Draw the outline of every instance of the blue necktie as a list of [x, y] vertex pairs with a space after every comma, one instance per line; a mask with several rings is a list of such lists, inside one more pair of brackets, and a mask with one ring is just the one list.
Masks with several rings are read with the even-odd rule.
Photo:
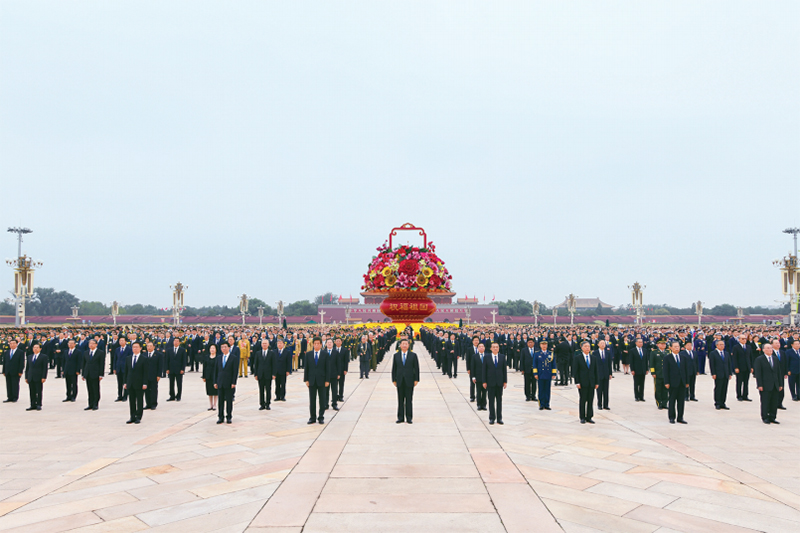
[[403, 366], [405, 366], [406, 362], [406, 355], [404, 352], [402, 356]]
[[223, 368], [225, 368], [227, 360], [227, 355], [228, 354], [224, 355], [222, 363]]
[[315, 365], [318, 364], [318, 353], [320, 352], [315, 352]]

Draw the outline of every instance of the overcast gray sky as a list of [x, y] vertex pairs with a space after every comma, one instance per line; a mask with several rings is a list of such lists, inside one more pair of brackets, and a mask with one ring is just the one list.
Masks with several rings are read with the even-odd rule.
[[[171, 304], [169, 284], [185, 283], [187, 305], [234, 304], [242, 291], [270, 302], [310, 298], [325, 291], [356, 295], [371, 255], [393, 227], [409, 221], [425, 228], [451, 272], [458, 296], [537, 299], [553, 306], [570, 292], [620, 305], [630, 300], [627, 286], [638, 280], [647, 286], [645, 301], [685, 306], [698, 299], [713, 304], [764, 305], [781, 298], [778, 273], [770, 262], [788, 253], [792, 240], [780, 231], [800, 223], [800, 2], [597, 2], [333, 2], [2, 1], [0, 9], [0, 225], [31, 227], [23, 249], [44, 264], [35, 281], [91, 300]], [[0, 257], [16, 255], [14, 235], [2, 233]], [[11, 269], [2, 276], [11, 288]]]

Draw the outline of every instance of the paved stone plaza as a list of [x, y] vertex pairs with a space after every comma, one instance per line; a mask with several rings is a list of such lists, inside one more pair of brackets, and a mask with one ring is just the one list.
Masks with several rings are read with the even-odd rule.
[[521, 374], [510, 373], [505, 399], [504, 426], [489, 426], [486, 412], [475, 412], [462, 360], [457, 380], [441, 376], [419, 342], [421, 381], [415, 393], [414, 425], [395, 424], [396, 401], [387, 359], [370, 380], [359, 380], [356, 372], [347, 377], [346, 400], [340, 412], [327, 411], [325, 425], [308, 425], [308, 398], [301, 374], [294, 374], [288, 381], [287, 403], [273, 403], [272, 411], [259, 411], [257, 385], [252, 377], [240, 380], [232, 425], [216, 425], [197, 372], [187, 374], [182, 402], [166, 402], [168, 384], [162, 379], [158, 411], [146, 411], [141, 425], [127, 425], [128, 403], [114, 403], [116, 382], [105, 378], [99, 412], [84, 412], [86, 393], [82, 383], [77, 403], [62, 403], [65, 383], [52, 377], [46, 382], [42, 412], [27, 412], [27, 387], [23, 384], [18, 404], [1, 404], [2, 436], [0, 447], [0, 531], [158, 531], [371, 532], [411, 531], [420, 532], [591, 532], [751, 531], [792, 532], [800, 531], [800, 420], [798, 404], [787, 400], [788, 411], [779, 411], [779, 426], [761, 424], [757, 400], [749, 404], [729, 400], [730, 412], [714, 411], [710, 376], [698, 378], [699, 403], [687, 403], [688, 426], [668, 424], [666, 412], [655, 409], [651, 381], [647, 383], [646, 404], [634, 403], [631, 377], [617, 374], [611, 384], [611, 411], [595, 412], [595, 426], [578, 424], [576, 388], [555, 388], [550, 413], [524, 401]]

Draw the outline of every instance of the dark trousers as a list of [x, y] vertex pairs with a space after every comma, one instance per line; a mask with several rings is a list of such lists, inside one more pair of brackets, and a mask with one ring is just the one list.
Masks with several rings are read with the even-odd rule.
[[642, 373], [633, 376], [634, 387], [634, 391], [635, 399], [640, 400], [644, 400], [644, 394], [646, 374]]
[[664, 385], [663, 379], [656, 376], [654, 376], [654, 396], [658, 407], [665, 407], [668, 401], [667, 396], [667, 391]]
[[742, 370], [736, 376], [736, 389], [737, 399], [743, 400], [748, 398], [749, 392], [749, 383], [750, 373]]
[[546, 408], [550, 408], [550, 399], [551, 379], [542, 379], [538, 380], [539, 390], [539, 403], [540, 407]]
[[579, 414], [580, 420], [591, 420], [593, 416], [593, 403], [595, 390], [593, 386], [582, 386], [579, 390]]
[[157, 407], [158, 399], [158, 379], [153, 379], [148, 381], [148, 388], [146, 392], [147, 407], [152, 409]]
[[368, 377], [370, 369], [370, 359], [366, 357], [361, 357], [359, 362], [360, 366], [360, 377]]
[[568, 368], [569, 366], [568, 359], [564, 358], [560, 358], [556, 361], [558, 372], [558, 384], [564, 386], [568, 384]]
[[797, 399], [800, 395], [800, 375], [795, 374], [788, 376], [788, 386], [793, 400]]
[[681, 384], [682, 385], [671, 385], [668, 391], [668, 416], [671, 421], [676, 419], [676, 402], [677, 404], [677, 420], [683, 420], [685, 403], [686, 389], [685, 385]]
[[[177, 374], [169, 373], [170, 391], [170, 398], [173, 398], [179, 400], [181, 399], [182, 392], [182, 388], [183, 374]], [[177, 384], [177, 396], [175, 389]]]
[[338, 381], [338, 393], [339, 401], [343, 401], [344, 391], [344, 387], [346, 375], [342, 374]]
[[524, 392], [526, 400], [532, 400], [536, 395], [536, 380], [533, 373], [529, 371], [524, 371]]
[[99, 407], [100, 393], [100, 382], [99, 378], [87, 378], [86, 383], [88, 399], [88, 406], [94, 408]]
[[42, 399], [43, 383], [39, 380], [30, 380], [29, 384], [30, 406], [34, 408], [41, 407], [42, 405]]
[[458, 357], [454, 354], [451, 361], [450, 362], [450, 366], [452, 371], [453, 377], [457, 377], [458, 369]]
[[397, 413], [397, 419], [403, 421], [412, 421], [413, 415], [413, 393], [414, 389], [413, 385], [398, 384], [397, 389], [397, 400], [398, 404]]
[[74, 374], [69, 375], [65, 374], [66, 394], [66, 398], [73, 401], [77, 398], [78, 388], [78, 375]]
[[127, 399], [128, 392], [126, 388], [124, 387], [125, 383], [125, 379], [124, 372], [120, 371], [117, 371], [116, 375], [118, 394], [117, 398], [120, 398], [124, 400]]
[[281, 400], [285, 400], [286, 392], [286, 377], [285, 373], [279, 373], [275, 377], [275, 393], [276, 399]]
[[470, 379], [470, 401], [475, 400], [476, 394], [476, 383], [471, 380], [473, 379]]
[[329, 386], [328, 391], [326, 391], [326, 409], [328, 406], [328, 401], [330, 401], [330, 405], [338, 407], [338, 379], [332, 376]]
[[597, 396], [597, 402], [598, 408], [607, 408], [609, 401], [609, 385], [610, 379], [600, 379], [598, 383]]
[[229, 421], [232, 417], [233, 405], [235, 390], [229, 386], [227, 387], [220, 387], [218, 390], [218, 414], [219, 420], [223, 420], [223, 416], [226, 415]]
[[[310, 418], [319, 420], [323, 419], [327, 403], [327, 387], [314, 385], [313, 384], [309, 386], [309, 408]], [[319, 414], [317, 417], [317, 397], [319, 404]]]
[[761, 419], [767, 421], [775, 421], [777, 414], [777, 409], [779, 401], [778, 391], [774, 389], [768, 391], [766, 390], [760, 391], [761, 409]]
[[689, 386], [686, 390], [686, 395], [687, 399], [696, 399], [695, 393], [696, 379], [696, 372], [689, 376]]
[[145, 391], [141, 388], [138, 387], [128, 391], [128, 396], [130, 415], [130, 420], [141, 420], [143, 412], [143, 397]]
[[266, 376], [258, 379], [260, 407], [269, 407], [271, 402], [272, 386], [272, 376]]
[[714, 395], [715, 407], [721, 407], [725, 406], [727, 395], [729, 377], [722, 375], [717, 375], [717, 379], [715, 380]]
[[5, 376], [6, 378], [7, 399], [11, 401], [17, 401], [19, 397], [19, 388], [20, 378], [18, 374], [10, 374]]
[[56, 359], [56, 371], [57, 369], [56, 376], [57, 378], [62, 376], [63, 374], [63, 365], [62, 360], [60, 357]]
[[482, 384], [478, 382], [475, 384], [476, 388], [476, 406], [482, 408], [486, 408], [487, 404], [487, 390], [483, 388]]
[[495, 420], [502, 421], [502, 409], [503, 389], [503, 385], [488, 385], [486, 390], [487, 390], [489, 414], [489, 420], [493, 421]]

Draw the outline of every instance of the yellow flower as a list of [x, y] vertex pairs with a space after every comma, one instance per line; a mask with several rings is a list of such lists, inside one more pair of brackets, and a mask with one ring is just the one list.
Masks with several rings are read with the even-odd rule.
[[376, 271], [372, 270], [369, 274], [370, 279], [371, 279], [375, 278], [377, 274]]
[[433, 271], [431, 268], [427, 267], [426, 267], [422, 269], [422, 274], [427, 278], [431, 277], [433, 275]]
[[382, 275], [385, 277], [389, 276], [392, 272], [392, 271], [391, 267], [387, 266], [382, 271]]
[[424, 274], [421, 273], [417, 275], [416, 282], [419, 286], [424, 286], [428, 283], [428, 279]]
[[393, 274], [389, 274], [391, 275], [385, 277], [385, 281], [386, 285], [390, 287], [396, 284], [397, 280], [396, 276], [393, 275]]

